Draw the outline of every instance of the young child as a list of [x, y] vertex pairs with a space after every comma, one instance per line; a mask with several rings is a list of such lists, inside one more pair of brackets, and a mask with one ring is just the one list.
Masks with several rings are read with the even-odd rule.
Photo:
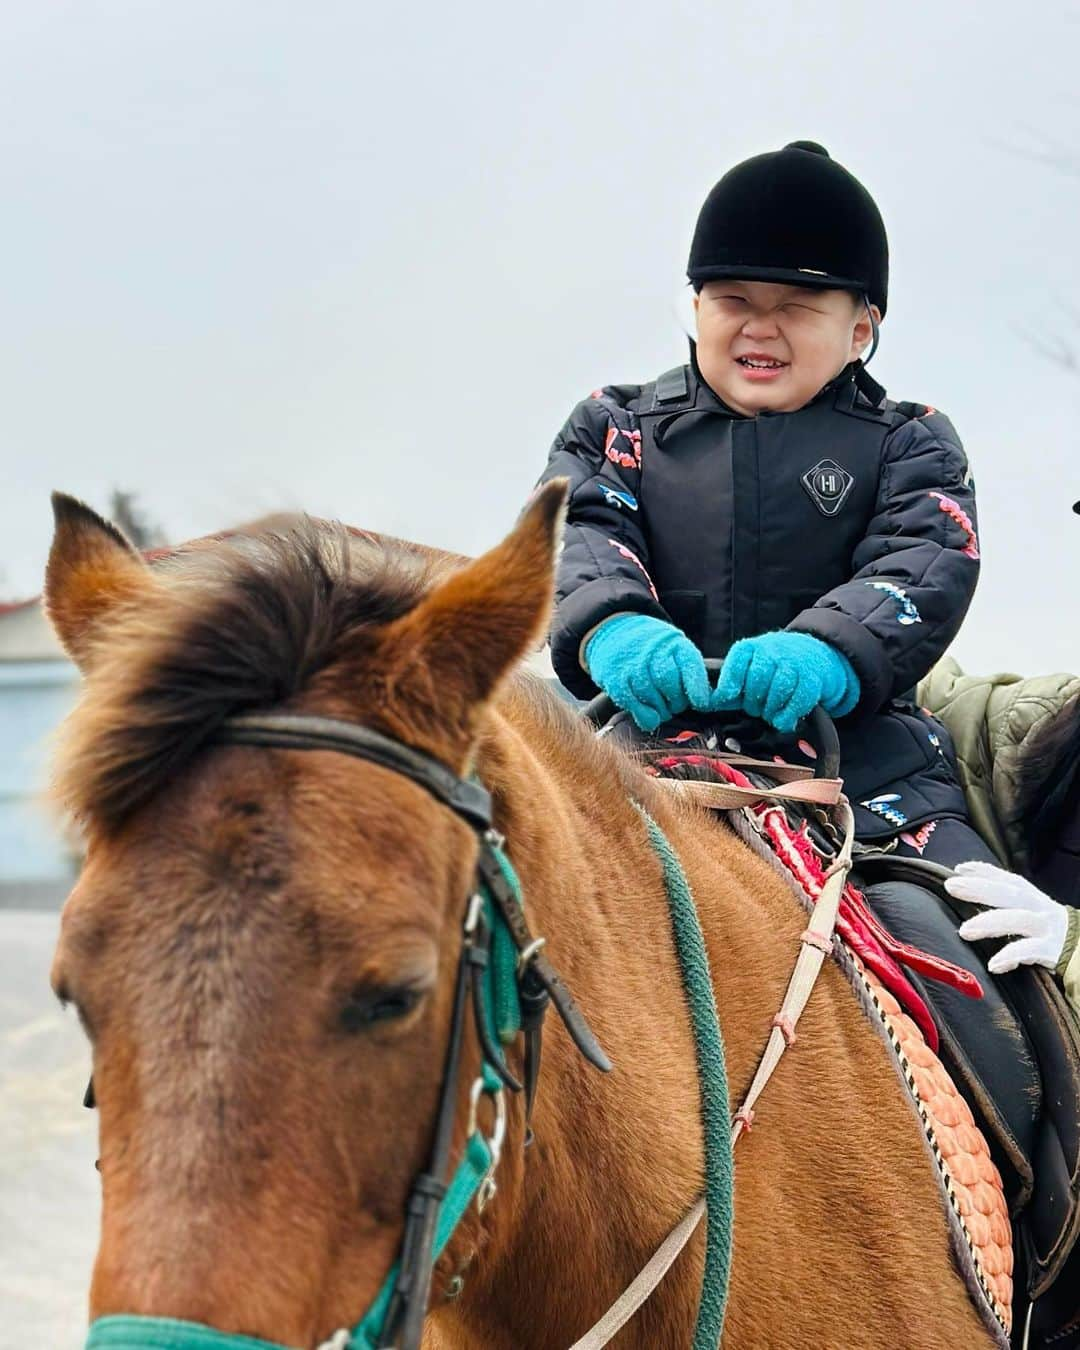
[[[973, 491], [964, 449], [947, 417], [927, 406], [890, 401], [861, 364], [887, 308], [888, 250], [882, 217], [866, 189], [818, 144], [800, 141], [736, 165], [709, 193], [697, 221], [688, 263], [698, 329], [688, 363], [645, 385], [608, 385], [577, 406], [555, 440], [544, 477], [567, 476], [572, 488], [551, 643], [555, 669], [566, 688], [583, 699], [605, 689], [642, 732], [668, 737], [681, 729], [722, 726], [728, 746], [798, 762], [811, 750], [794, 733], [817, 704], [840, 721], [842, 768], [861, 840], [947, 863], [994, 857], [970, 827], [941, 726], [915, 706], [913, 689], [953, 640], [970, 603], [980, 569]], [[723, 673], [713, 689], [703, 658], [724, 657]]]

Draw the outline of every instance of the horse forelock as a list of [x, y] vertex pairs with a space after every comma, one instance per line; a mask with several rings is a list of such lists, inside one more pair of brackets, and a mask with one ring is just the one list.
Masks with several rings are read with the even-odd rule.
[[349, 647], [355, 652], [366, 636], [410, 611], [452, 559], [446, 554], [301, 518], [280, 532], [247, 533], [187, 549], [160, 564], [160, 582], [153, 599], [118, 616], [106, 632], [79, 702], [60, 735], [54, 780], [58, 801], [84, 824], [106, 830], [115, 829], [193, 759], [232, 714], [282, 705], [297, 697]]

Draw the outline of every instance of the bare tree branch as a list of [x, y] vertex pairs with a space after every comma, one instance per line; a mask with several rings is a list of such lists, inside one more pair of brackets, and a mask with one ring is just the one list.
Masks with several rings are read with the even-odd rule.
[[1067, 142], [1048, 132], [1044, 128], [1027, 124], [1019, 124], [1018, 131], [1031, 142], [1027, 145], [992, 139], [988, 142], [997, 149], [1014, 156], [1046, 165], [1069, 177], [1080, 178], [1080, 153]]
[[1014, 329], [1024, 342], [1041, 357], [1056, 365], [1062, 370], [1072, 375], [1080, 375], [1080, 359], [1075, 348], [1060, 335], [1052, 335], [1048, 337], [1039, 336], [1019, 325], [1014, 325]]

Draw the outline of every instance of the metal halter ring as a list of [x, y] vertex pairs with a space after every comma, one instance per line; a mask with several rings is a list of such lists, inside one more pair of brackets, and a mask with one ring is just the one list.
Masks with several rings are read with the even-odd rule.
[[476, 1200], [478, 1212], [482, 1212], [496, 1193], [495, 1173], [500, 1160], [506, 1132], [506, 1113], [504, 1089], [501, 1085], [491, 1091], [481, 1075], [474, 1080], [471, 1089], [467, 1131], [470, 1136], [478, 1130], [478, 1108], [480, 1097], [485, 1094], [491, 1097], [494, 1111], [494, 1122], [491, 1136], [486, 1141], [491, 1157], [490, 1166], [478, 1190]]
[[465, 936], [471, 938], [476, 931], [483, 908], [484, 899], [480, 891], [475, 891], [471, 897], [463, 928]]
[[519, 975], [523, 972], [546, 944], [546, 938], [541, 936], [534, 939], [530, 942], [519, 952], [517, 960], [517, 970]]

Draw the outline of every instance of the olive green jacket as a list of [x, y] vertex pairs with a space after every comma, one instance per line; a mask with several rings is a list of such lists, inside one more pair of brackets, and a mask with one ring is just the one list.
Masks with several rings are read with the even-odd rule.
[[[1029, 864], [1020, 822], [1024, 804], [1017, 784], [1022, 742], [1056, 716], [1066, 702], [1080, 693], [1080, 677], [1063, 673], [1027, 678], [1005, 673], [986, 677], [965, 675], [955, 660], [946, 656], [921, 683], [918, 691], [919, 701], [944, 723], [954, 742], [960, 776], [974, 826], [1005, 867], [1026, 873]], [[1078, 922], [1070, 915], [1069, 936], [1058, 970], [1073, 1006], [1080, 1008], [1080, 947], [1077, 943]]]
[[1004, 865], [1024, 872], [1028, 860], [1019, 822], [1023, 807], [1016, 778], [1024, 740], [1054, 718], [1068, 700], [1080, 693], [1080, 676], [1059, 674], [1028, 678], [1006, 673], [986, 677], [965, 675], [955, 659], [945, 657], [919, 685], [919, 701], [946, 725], [955, 746], [961, 782], [965, 791], [973, 824]]

